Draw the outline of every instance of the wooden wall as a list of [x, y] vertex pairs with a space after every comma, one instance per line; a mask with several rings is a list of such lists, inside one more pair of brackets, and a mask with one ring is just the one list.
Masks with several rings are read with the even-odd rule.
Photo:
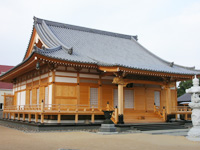
[[145, 101], [146, 97], [145, 96], [145, 88], [135, 88], [134, 91], [135, 97], [134, 101], [135, 99], [135, 110], [145, 110], [145, 104], [146, 106]]
[[62, 85], [56, 84], [55, 87], [56, 91], [55, 89], [55, 104], [77, 104], [77, 86], [75, 85], [64, 85], [66, 84]]
[[[48, 72], [31, 78], [25, 81], [26, 88], [24, 89], [26, 92], [26, 104], [30, 104], [30, 89], [32, 92], [32, 104], [37, 104], [37, 89], [39, 88], [40, 93], [39, 96], [39, 105], [43, 99], [45, 103], [45, 87], [52, 85], [52, 104], [73, 104], [90, 105], [90, 88], [93, 87], [98, 88], [98, 102], [99, 108], [105, 108], [108, 101], [113, 108], [114, 100], [113, 90], [118, 88], [116, 85], [112, 84], [113, 77], [110, 76], [100, 77], [98, 72], [94, 70], [87, 69], [83, 69], [78, 73], [75, 69], [71, 67], [67, 68], [63, 66], [55, 72]], [[134, 110], [153, 111], [154, 105], [154, 91], [160, 91], [160, 108], [162, 109], [166, 104], [166, 90], [162, 90], [160, 87], [155, 88], [155, 86], [147, 86], [142, 84], [139, 86], [135, 86], [132, 88], [123, 88], [126, 89], [132, 89], [134, 92]], [[176, 90], [171, 89], [171, 106], [173, 107], [177, 105]], [[18, 87], [23, 86], [21, 84], [15, 86], [16, 91], [15, 92], [15, 105], [17, 97], [17, 92], [20, 92], [24, 90], [18, 90]]]

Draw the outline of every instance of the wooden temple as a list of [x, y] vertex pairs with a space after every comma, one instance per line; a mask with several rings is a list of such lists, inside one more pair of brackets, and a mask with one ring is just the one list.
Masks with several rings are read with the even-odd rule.
[[200, 74], [200, 71], [187, 67], [177, 65], [172, 62], [168, 62], [153, 54], [137, 42], [137, 36], [133, 36], [120, 34], [76, 26], [44, 20], [34, 17], [34, 24], [33, 29], [26, 53], [22, 62], [12, 69], [0, 76], [0, 81], [5, 82], [13, 83], [13, 95], [5, 95], [4, 104], [3, 117], [9, 119], [47, 123], [51, 120], [55, 120], [57, 123], [66, 122], [70, 122], [78, 123], [82, 121], [86, 122], [87, 120], [92, 123], [98, 122], [103, 114], [102, 110], [114, 110], [112, 118], [114, 123], [140, 123], [163, 122], [167, 120], [167, 116], [174, 114], [190, 114], [191, 110], [185, 107], [180, 109], [177, 105], [177, 95], [176, 82], [184, 80], [192, 79], [194, 75]]

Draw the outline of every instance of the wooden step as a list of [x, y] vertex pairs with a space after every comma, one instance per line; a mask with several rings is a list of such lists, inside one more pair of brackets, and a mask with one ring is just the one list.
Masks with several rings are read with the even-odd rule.
[[124, 119], [125, 123], [153, 123], [164, 122], [162, 118], [163, 117], [161, 117], [153, 112], [154, 111], [147, 111], [149, 112], [143, 111], [127, 110], [124, 113]]

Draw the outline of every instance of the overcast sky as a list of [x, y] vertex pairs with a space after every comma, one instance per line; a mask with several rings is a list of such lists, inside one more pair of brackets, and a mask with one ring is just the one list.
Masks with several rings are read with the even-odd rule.
[[114, 32], [131, 35], [138, 35], [138, 42], [155, 54], [164, 59], [171, 62], [175, 62], [177, 64], [191, 67], [195, 65], [197, 69], [200, 69], [200, 0], [33, 0], [35, 1], [27, 0], [0, 0], [0, 39], [1, 45], [0, 52], [0, 65], [17, 65], [22, 61], [30, 38], [33, 25], [33, 16], [49, 20], [70, 24], [92, 28]]

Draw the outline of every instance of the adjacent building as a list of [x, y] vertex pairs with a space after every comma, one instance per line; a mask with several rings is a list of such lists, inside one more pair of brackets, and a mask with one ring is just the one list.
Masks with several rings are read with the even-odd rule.
[[[12, 83], [10, 83], [0, 82], [0, 109], [3, 109], [4, 97], [3, 95], [8, 94], [13, 94], [13, 87]], [[0, 75], [2, 75], [9, 70], [15, 66], [0, 65]]]

